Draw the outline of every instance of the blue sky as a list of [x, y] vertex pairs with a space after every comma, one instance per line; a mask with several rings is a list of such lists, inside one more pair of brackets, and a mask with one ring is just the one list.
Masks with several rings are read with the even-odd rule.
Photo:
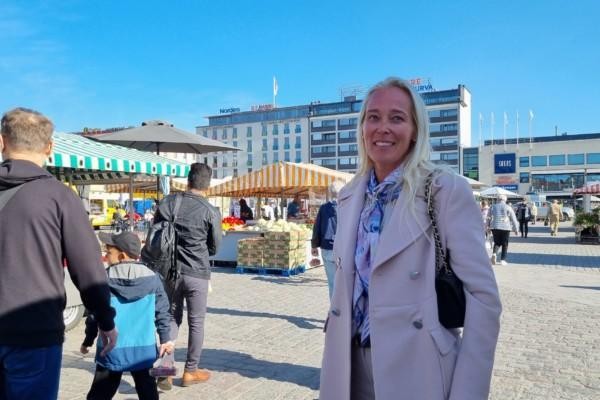
[[429, 1], [425, 2], [391, 1], [190, 1], [23, 1], [3, 0], [0, 5], [0, 112], [20, 105], [36, 109], [52, 117], [58, 131], [80, 131], [83, 127], [102, 128], [139, 125], [144, 120], [165, 119], [188, 131], [207, 123], [205, 116], [217, 114], [220, 108], [239, 107], [245, 110], [252, 105], [272, 102], [272, 77], [276, 75], [279, 86], [277, 104], [282, 106], [339, 100], [341, 88], [357, 85], [367, 87], [390, 75], [429, 78], [436, 89], [448, 89], [464, 83], [472, 93], [474, 146], [479, 141], [478, 114], [484, 114], [483, 139], [489, 139], [490, 112], [495, 114], [495, 138], [502, 136], [504, 111], [509, 115], [508, 137], [515, 137], [515, 115], [519, 111], [521, 136], [527, 134], [527, 110], [534, 110], [533, 135], [553, 135], [557, 125], [558, 132], [581, 133], [600, 132], [600, 23], [600, 2], [594, 0], [568, 1]]

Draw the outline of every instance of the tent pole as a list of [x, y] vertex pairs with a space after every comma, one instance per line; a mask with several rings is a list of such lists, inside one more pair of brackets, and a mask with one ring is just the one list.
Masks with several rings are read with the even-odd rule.
[[130, 174], [129, 181], [129, 207], [130, 205], [129, 215], [130, 229], [133, 231], [135, 221], [134, 216], [135, 214], [133, 202], [133, 196], [134, 188], [133, 190], [134, 182], [134, 174]]
[[[160, 177], [161, 176], [157, 175], [156, 180], [156, 197], [157, 203], [160, 199]], [[160, 143], [157, 142], [156, 144], [157, 156], [161, 155], [160, 154]]]

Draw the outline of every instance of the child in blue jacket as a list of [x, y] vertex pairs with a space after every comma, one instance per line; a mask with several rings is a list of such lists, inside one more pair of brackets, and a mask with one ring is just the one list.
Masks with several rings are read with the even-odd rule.
[[[155, 379], [148, 372], [157, 358], [165, 353], [172, 353], [175, 345], [170, 340], [170, 324], [169, 303], [160, 278], [141, 262], [136, 261], [140, 256], [141, 242], [136, 234], [126, 231], [119, 234], [100, 233], [99, 238], [106, 246], [106, 255], [110, 266], [107, 270], [111, 292], [111, 305], [116, 311], [115, 324], [119, 333], [119, 337], [115, 348], [105, 356], [100, 355], [103, 345], [101, 341], [97, 343], [95, 376], [90, 390], [87, 396], [87, 400], [112, 398], [120, 385], [122, 373], [126, 371], [131, 372], [139, 398], [157, 400], [158, 393]], [[86, 336], [80, 350], [84, 354], [88, 353], [88, 349], [93, 343], [99, 330], [93, 315], [89, 315], [86, 321]], [[158, 330], [161, 348], [157, 350], [155, 333]]]

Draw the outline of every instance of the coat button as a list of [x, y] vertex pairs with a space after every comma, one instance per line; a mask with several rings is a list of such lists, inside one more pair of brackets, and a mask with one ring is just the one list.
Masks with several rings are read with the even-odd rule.
[[417, 329], [422, 329], [423, 325], [422, 321], [421, 320], [417, 320], [413, 322], [413, 326]]
[[410, 274], [410, 278], [411, 280], [415, 280], [419, 278], [420, 276], [420, 272], [418, 271], [411, 271]]
[[331, 314], [332, 314], [337, 317], [338, 316], [340, 316], [340, 312], [339, 309], [333, 309], [331, 310]]

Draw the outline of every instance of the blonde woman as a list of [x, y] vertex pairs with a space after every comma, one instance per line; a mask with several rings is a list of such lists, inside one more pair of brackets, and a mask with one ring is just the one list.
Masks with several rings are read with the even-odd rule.
[[334, 247], [337, 267], [331, 306], [325, 325], [326, 336], [321, 376], [321, 400], [375, 399], [379, 400], [450, 399], [456, 400], [485, 399], [488, 395], [498, 333], [501, 308], [496, 282], [485, 249], [481, 214], [466, 180], [445, 169], [436, 172], [432, 193], [442, 245], [449, 251], [451, 266], [464, 285], [467, 306], [464, 331], [445, 329], [439, 322], [435, 286], [435, 246], [424, 193], [425, 179], [438, 168], [429, 161], [428, 117], [422, 99], [405, 80], [389, 78], [370, 89], [359, 116], [358, 137], [360, 167], [354, 180], [343, 188], [338, 197], [338, 224]]

